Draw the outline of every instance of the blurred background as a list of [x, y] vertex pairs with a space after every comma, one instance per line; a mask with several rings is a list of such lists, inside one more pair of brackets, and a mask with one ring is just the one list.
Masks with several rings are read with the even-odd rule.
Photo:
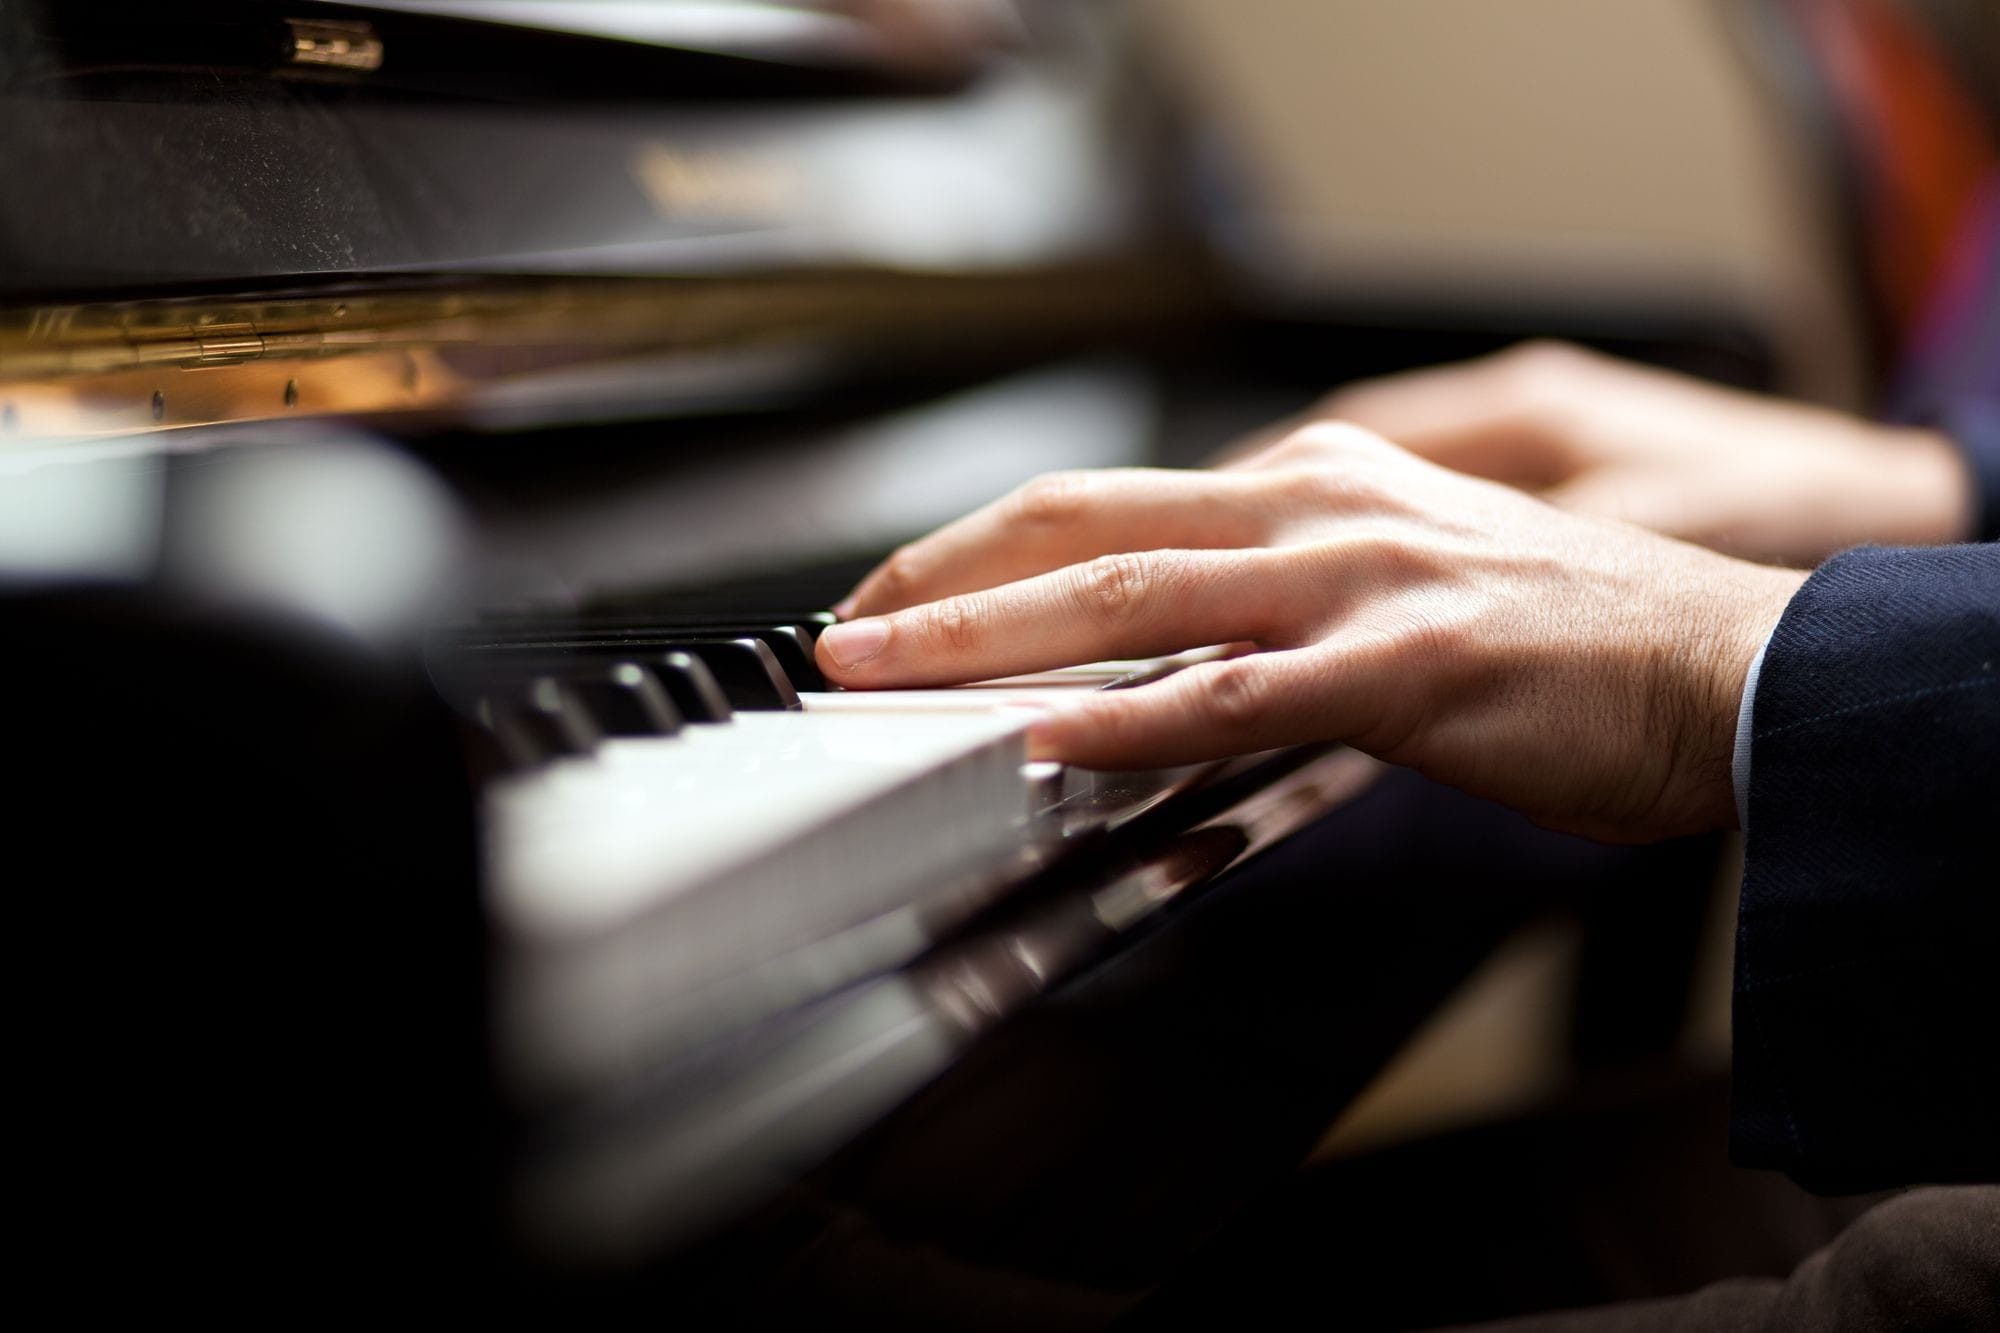
[[1227, 8], [1169, 1], [1134, 7], [1200, 113], [1225, 173], [1252, 201], [1237, 253], [1249, 264], [1361, 309], [1375, 302], [1411, 317], [1426, 307], [1542, 331], [1570, 320], [1733, 323], [1768, 354], [1773, 387], [1798, 396], [1864, 409], [1896, 334], [1882, 326], [1884, 250], [1904, 250], [1904, 269], [1938, 263], [1936, 230], [1948, 231], [1990, 157], [1994, 66], [2000, 46], [1992, 8], [1974, 3], [1859, 4], [1739, 0], [1645, 0], [1618, 8], [1545, 0], [1504, 8], [1447, 0], [1393, 6], [1260, 0]]

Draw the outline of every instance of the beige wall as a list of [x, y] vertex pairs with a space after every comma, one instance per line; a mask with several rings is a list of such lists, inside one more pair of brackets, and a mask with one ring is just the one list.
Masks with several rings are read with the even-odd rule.
[[1133, 0], [1147, 31], [1205, 113], [1223, 129], [1258, 195], [1270, 202], [1268, 247], [1321, 280], [1378, 297], [1446, 290], [1462, 298], [1729, 303], [1771, 330], [1797, 391], [1838, 402], [1855, 388], [1853, 326], [1832, 278], [1829, 241], [1786, 121], [1759, 88], [1722, 12], [1734, 0]]

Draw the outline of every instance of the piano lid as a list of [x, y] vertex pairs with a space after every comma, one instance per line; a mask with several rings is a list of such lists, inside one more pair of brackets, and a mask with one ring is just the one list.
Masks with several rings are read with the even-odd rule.
[[[647, 46], [635, 71], [612, 57], [632, 45], [592, 39], [581, 57], [559, 36], [514, 27], [496, 44], [487, 25], [431, 16], [413, 33], [393, 8], [348, 37], [281, 38], [299, 25], [268, 6], [223, 5], [231, 19], [162, 34], [159, 14], [210, 13], [210, 8], [47, 5], [1, 11], [0, 175], [34, 185], [0, 203], [0, 299], [222, 282], [252, 284], [315, 276], [422, 272], [652, 274], [849, 264], [960, 270], [1040, 263], [1125, 247], [1147, 216], [1135, 198], [1144, 158], [1117, 125], [1119, 74], [1085, 36], [1051, 29], [1041, 44], [992, 61], [979, 79], [948, 92], [879, 85], [765, 99], [774, 62], [685, 65], [686, 51]], [[535, 98], [536, 79], [565, 68], [591, 78], [590, 88]], [[719, 7], [648, 1], [631, 9], [691, 14]], [[423, 92], [425, 79], [449, 72], [452, 93]], [[296, 64], [302, 43], [331, 63]], [[439, 43], [437, 26], [478, 35]]]
[[1011, 0], [666, 0], [350, 0], [348, 10], [403, 13], [624, 43], [758, 59], [793, 65], [870, 69], [917, 78], [949, 79], [971, 73], [999, 48], [1026, 35], [1025, 20]]
[[[473, 22], [478, 4], [117, 6], [0, 8], [0, 53], [1, 176], [34, 184], [0, 201], [0, 441], [317, 414], [456, 411], [474, 398], [532, 412], [542, 399], [621, 416], [787, 396], [868, 363], [916, 371], [970, 350], [1076, 338], [1113, 320], [1128, 328], [1186, 303], [1189, 277], [1150, 198], [1152, 157], [1133, 137], [1129, 81], [1084, 8], [994, 46], [978, 78], [949, 90], [877, 84], [766, 98], [764, 76], [819, 31], [913, 32], [908, 13], [942, 11], [938, 0], [771, 6], [645, 0], [628, 6], [509, 4], [519, 23]], [[680, 81], [683, 64], [646, 64], [654, 81], [600, 96], [516, 96], [519, 62], [535, 51], [573, 61], [569, 40], [679, 59], [697, 39], [733, 49], [730, 78]], [[440, 32], [479, 34], [454, 57], [480, 94], [419, 91]], [[295, 64], [273, 33], [310, 14], [318, 63]], [[749, 63], [750, 26], [787, 24], [790, 36]], [[559, 7], [588, 37], [542, 31]], [[631, 11], [621, 40], [606, 38], [612, 11]]]
[[25, 64], [63, 78], [187, 70], [371, 76], [368, 85], [510, 99], [557, 91], [569, 96], [715, 95], [735, 99], [805, 92], [853, 94], [956, 86], [1032, 31], [1015, 0], [99, 0], [88, 6], [45, 4], [37, 18], [41, 49]]

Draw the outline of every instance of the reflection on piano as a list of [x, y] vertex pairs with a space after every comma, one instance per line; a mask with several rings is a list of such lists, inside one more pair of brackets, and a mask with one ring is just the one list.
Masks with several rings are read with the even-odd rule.
[[1113, 1093], [1174, 1090], [1173, 1059], [1063, 1006], [1127, 1006], [1122, 959], [1160, 957], [1187, 905], [1371, 782], [1373, 765], [1339, 749], [1277, 752], [1170, 774], [1092, 774], [1025, 762], [1022, 706], [1173, 664], [1106, 664], [952, 691], [829, 693], [811, 658], [825, 610], [892, 544], [1049, 467], [1177, 460], [1296, 401], [1302, 384], [1229, 369], [1265, 358], [1196, 240], [1170, 124], [1108, 5], [980, 5], [985, 21], [908, 27], [923, 5], [655, 3], [613, 6], [219, 3], [0, 7], [0, 321], [0, 632], [16, 709], [19, 999], [35, 1168], [23, 1190], [51, 1275], [99, 1274], [224, 1301], [281, 1292], [371, 1303], [392, 1289], [495, 1302], [651, 1300], [733, 1321], [813, 1308], [906, 1323], [1106, 1322], [1238, 1199], [1284, 1168], [1459, 973], [1402, 973], [1350, 1017], [1350, 1079], [1222, 1178], [1202, 1166], [1175, 1202], [1171, 1142], [1237, 1133]]

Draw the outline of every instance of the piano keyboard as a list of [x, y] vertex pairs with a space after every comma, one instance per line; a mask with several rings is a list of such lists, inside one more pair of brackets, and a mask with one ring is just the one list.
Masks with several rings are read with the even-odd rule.
[[[537, 1117], [538, 1135], [510, 1185], [526, 1245], [564, 1264], [602, 1265], [681, 1242], [785, 1184], [798, 1163], [815, 1160], [934, 1078], [978, 1037], [1188, 890], [1285, 836], [1366, 784], [1369, 763], [1349, 751], [1144, 774], [1091, 774], [1023, 760], [1029, 709], [1177, 666], [1186, 660], [1114, 662], [947, 689], [799, 693], [799, 708], [737, 711], [730, 722], [685, 726], [674, 737], [605, 740], [590, 756], [557, 760], [506, 779], [489, 790], [490, 881], [509, 930], [495, 992], [503, 1070], [518, 1105]], [[1121, 840], [1110, 831], [1174, 797], [1229, 789], [1229, 772], [1252, 781], [1199, 826]]]
[[1027, 761], [1024, 734], [1039, 705], [1122, 681], [1155, 664], [1112, 662], [950, 689], [829, 693], [812, 665], [813, 640], [830, 615], [772, 618], [635, 615], [558, 624], [528, 620], [459, 628], [442, 635], [433, 661], [447, 692], [492, 735], [511, 766], [484, 793], [488, 898], [502, 942], [499, 1038], [516, 1091], [532, 1100], [563, 1097], [617, 1082], [681, 1050], [918, 955], [945, 929], [1029, 874], [1065, 835], [1111, 822], [1168, 789], [1184, 772], [1107, 779]]

